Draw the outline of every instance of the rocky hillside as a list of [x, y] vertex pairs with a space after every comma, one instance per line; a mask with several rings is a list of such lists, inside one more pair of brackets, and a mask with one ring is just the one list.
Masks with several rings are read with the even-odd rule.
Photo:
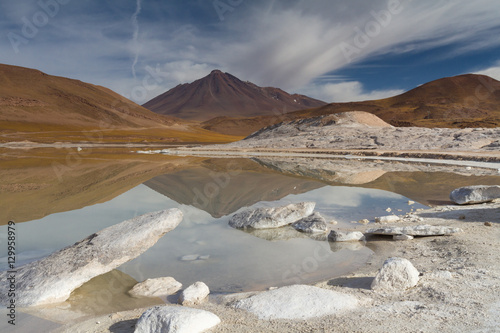
[[156, 97], [143, 105], [146, 108], [159, 114], [173, 116], [184, 119], [205, 121], [218, 117], [249, 117], [263, 115], [272, 115], [325, 105], [326, 103], [303, 95], [289, 94], [279, 88], [267, 87], [260, 87], [250, 82], [245, 82], [228, 73], [224, 73], [219, 70], [214, 70], [207, 76], [191, 83], [182, 84]]
[[316, 108], [269, 116], [263, 116], [241, 119], [232, 118], [216, 119], [203, 123], [202, 127], [221, 133], [232, 133], [239, 129], [241, 134], [249, 134], [259, 129], [279, 122], [351, 111], [365, 111], [376, 115], [392, 125], [400, 127], [417, 127], [466, 128], [485, 127], [489, 128], [500, 127], [500, 82], [484, 75], [467, 74], [454, 77], [444, 78], [427, 83], [400, 95], [385, 99], [359, 102], [341, 103], [333, 103]]
[[346, 149], [355, 149], [404, 150], [443, 150], [462, 151], [481, 150], [500, 151], [500, 128], [484, 129], [419, 128], [415, 127], [394, 127], [372, 114], [360, 111], [356, 111], [295, 120], [274, 125], [265, 128], [251, 135], [244, 140], [227, 145], [228, 148], [258, 148], [256, 147], [283, 149], [295, 148]]

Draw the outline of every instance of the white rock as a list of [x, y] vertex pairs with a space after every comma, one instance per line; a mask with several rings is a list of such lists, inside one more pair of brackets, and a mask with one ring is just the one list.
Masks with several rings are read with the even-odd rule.
[[137, 321], [134, 333], [199, 333], [204, 332], [218, 325], [221, 321], [219, 317], [212, 313], [207, 311], [185, 307], [173, 306], [156, 306], [145, 311]]
[[400, 234], [402, 235], [393, 235], [393, 239], [397, 241], [403, 241], [410, 240], [414, 239], [414, 237], [410, 235]]
[[315, 206], [315, 202], [301, 202], [303, 203], [291, 204], [279, 207], [264, 208], [250, 209], [233, 215], [229, 221], [229, 225], [235, 228], [252, 228], [257, 229], [276, 228], [288, 225], [312, 214]]
[[142, 282], [137, 284], [128, 292], [131, 296], [136, 297], [158, 297], [165, 301], [167, 296], [174, 294], [182, 288], [182, 284], [174, 279], [173, 277], [161, 277], [163, 278], [148, 279]]
[[358, 223], [361, 224], [365, 224], [363, 225], [369, 224], [370, 221], [367, 219], [361, 219], [363, 220], [359, 220]]
[[328, 239], [334, 242], [340, 242], [357, 241], [361, 241], [365, 239], [364, 234], [358, 231], [347, 232], [339, 231], [332, 230], [328, 236]]
[[500, 198], [500, 186], [496, 185], [486, 186], [488, 185], [477, 185], [475, 186], [469, 186], [460, 188], [453, 190], [450, 194], [450, 199], [454, 202], [458, 204], [472, 204], [489, 202]]
[[191, 306], [201, 304], [206, 298], [210, 292], [209, 287], [204, 283], [199, 281], [189, 286], [189, 287], [182, 291], [179, 297], [179, 304], [186, 306]]
[[373, 281], [370, 289], [381, 292], [403, 291], [416, 285], [419, 280], [419, 273], [412, 263], [406, 259], [402, 258], [390, 258], [386, 260]]
[[417, 226], [395, 227], [387, 226], [389, 227], [367, 229], [365, 233], [371, 234], [390, 235], [399, 235], [424, 236], [435, 236], [448, 235], [463, 232], [463, 230], [459, 228], [448, 227], [444, 226], [418, 225]]
[[415, 203], [415, 201], [409, 200], [408, 203], [408, 205], [414, 205]]
[[199, 258], [199, 254], [193, 254], [189, 255], [185, 255], [180, 258], [181, 261], [193, 261], [198, 259]]
[[389, 223], [396, 222], [400, 220], [400, 217], [395, 215], [387, 215], [389, 216], [385, 216], [377, 217], [375, 218], [375, 222], [380, 223]]
[[327, 226], [326, 221], [317, 211], [311, 215], [301, 219], [299, 221], [292, 223], [292, 227], [299, 231], [307, 233], [324, 233], [328, 230]]
[[293, 319], [305, 320], [318, 317], [335, 314], [345, 311], [354, 309], [358, 307], [359, 303], [356, 297], [338, 292], [307, 285], [293, 285], [264, 292], [258, 294], [234, 303], [233, 307], [251, 312], [261, 319], [269, 320], [274, 319]]
[[[176, 208], [142, 215], [104, 229], [74, 244], [56, 252], [49, 256], [18, 268], [16, 276], [16, 306], [30, 306], [61, 302], [66, 300], [72, 291], [96, 276], [109, 272], [124, 263], [135, 258], [152, 246], [166, 233], [174, 229], [182, 219], [182, 212]], [[2, 283], [0, 287], [0, 302], [4, 304], [8, 302], [6, 289], [7, 283]], [[0, 272], [0, 281], [6, 281], [8, 272]]]

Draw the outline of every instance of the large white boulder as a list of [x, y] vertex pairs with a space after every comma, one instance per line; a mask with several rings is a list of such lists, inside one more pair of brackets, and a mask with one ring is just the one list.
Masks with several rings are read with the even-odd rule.
[[221, 322], [219, 317], [212, 313], [207, 311], [185, 307], [175, 306], [156, 306], [145, 311], [138, 320], [134, 333], [201, 333], [214, 327]]
[[178, 302], [185, 306], [190, 306], [197, 305], [201, 303], [206, 299], [210, 292], [209, 287], [205, 283], [198, 281], [191, 285], [187, 288], [181, 292]]
[[384, 292], [403, 291], [413, 287], [419, 282], [419, 273], [409, 260], [402, 258], [390, 258], [386, 260], [373, 281], [372, 280], [371, 289], [380, 292]]
[[164, 301], [166, 301], [167, 296], [174, 294], [182, 288], [182, 284], [174, 279], [173, 277], [160, 277], [162, 278], [149, 279], [137, 284], [128, 292], [131, 296], [136, 297], [156, 297], [160, 298]]
[[256, 295], [235, 302], [232, 306], [253, 313], [261, 319], [269, 320], [274, 319], [306, 320], [312, 318], [335, 314], [345, 311], [354, 309], [358, 307], [359, 303], [356, 297], [338, 292], [307, 285], [293, 285], [260, 293]]
[[[124, 263], [135, 258], [152, 246], [166, 233], [174, 229], [181, 221], [183, 216], [181, 211], [177, 209], [170, 209], [146, 214], [120, 223], [102, 230], [74, 244], [56, 252], [40, 260], [19, 267], [15, 276], [16, 284], [16, 306], [30, 306], [61, 302], [66, 300], [72, 291], [91, 279], [114, 269]], [[8, 302], [7, 283], [2, 283], [0, 287], [0, 302], [4, 304]], [[8, 277], [8, 272], [1, 272], [0, 281], [5, 281]]]
[[264, 208], [249, 209], [233, 215], [229, 221], [229, 225], [235, 228], [252, 228], [257, 229], [276, 228], [288, 225], [312, 214], [315, 206], [315, 202], [303, 202], [295, 204], [289, 204], [285, 206], [267, 208], [263, 207]]
[[483, 203], [492, 201], [496, 199], [500, 199], [500, 186], [496, 185], [477, 185], [475, 186], [471, 186], [463, 187], [453, 190], [450, 194], [450, 199], [454, 202], [458, 204], [470, 204]]

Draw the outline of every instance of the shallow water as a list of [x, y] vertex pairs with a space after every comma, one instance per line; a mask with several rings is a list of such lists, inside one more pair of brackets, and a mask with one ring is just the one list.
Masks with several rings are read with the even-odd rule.
[[[11, 219], [16, 220], [17, 248], [17, 266], [38, 259], [104, 228], [147, 212], [171, 208], [181, 208], [185, 217], [178, 227], [161, 238], [157, 244], [135, 259], [120, 266], [117, 270], [92, 280], [74, 292], [66, 309], [72, 309], [81, 315], [100, 314], [153, 304], [159, 300], [133, 300], [125, 294], [135, 282], [155, 277], [172, 276], [185, 286], [197, 281], [204, 281], [213, 292], [232, 292], [262, 289], [295, 283], [310, 283], [346, 274], [364, 264], [372, 252], [361, 242], [342, 244], [329, 243], [325, 239], [311, 238], [290, 228], [249, 232], [228, 227], [229, 216], [248, 207], [273, 206], [304, 201], [316, 201], [316, 208], [326, 219], [339, 222], [333, 228], [348, 229], [353, 221], [389, 214], [386, 208], [399, 215], [425, 206], [419, 202], [409, 205], [407, 201], [445, 201], [450, 187], [464, 183], [500, 182], [500, 177], [479, 177], [440, 173], [413, 172], [370, 172], [361, 177], [352, 177], [353, 171], [341, 181], [356, 179], [356, 184], [340, 184], [337, 172], [306, 172], [302, 169], [285, 174], [249, 159], [218, 159], [96, 154], [88, 155], [61, 177], [51, 160], [45, 163], [40, 155], [32, 154], [29, 160], [12, 159], [0, 166], [2, 173], [2, 225]], [[4, 224], [0, 229], [0, 243], [4, 252], [7, 228]], [[6, 256], [0, 257], [0, 269], [6, 269]], [[46, 317], [52, 320], [61, 314], [59, 309]], [[64, 164], [64, 159], [54, 153], [53, 159]], [[111, 294], [103, 299], [103, 290]]]
[[[315, 240], [290, 228], [252, 233], [235, 229], [228, 226], [229, 215], [217, 218], [202, 210], [188, 205], [181, 205], [144, 185], [140, 185], [107, 202], [72, 211], [53, 214], [39, 220], [16, 224], [18, 244], [18, 265], [34, 260], [79, 240], [106, 227], [147, 212], [178, 207], [184, 212], [184, 219], [178, 227], [161, 238], [158, 243], [139, 257], [117, 268], [139, 281], [152, 277], [172, 276], [186, 285], [200, 280], [208, 284], [213, 291], [229, 292], [258, 289], [290, 283], [291, 281], [308, 283], [319, 279], [343, 274], [363, 263], [371, 251], [361, 246], [354, 251], [350, 248], [332, 250], [328, 242]], [[386, 214], [385, 209], [389, 207], [400, 213], [425, 206], [418, 204], [409, 206], [405, 197], [382, 190], [335, 186], [327, 186], [301, 194], [292, 194], [273, 202], [260, 202], [252, 206], [273, 206], [302, 201], [316, 201], [316, 208], [326, 219], [339, 221], [338, 227], [349, 227], [349, 221]], [[194, 254], [202, 258], [195, 260], [182, 260]], [[1, 258], [2, 266], [5, 270], [5, 258]]]

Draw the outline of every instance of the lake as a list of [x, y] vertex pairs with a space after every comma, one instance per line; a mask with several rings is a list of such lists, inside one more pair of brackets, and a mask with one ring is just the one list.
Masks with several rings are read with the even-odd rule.
[[234, 214], [250, 207], [276, 206], [305, 201], [316, 201], [316, 209], [329, 221], [337, 221], [331, 228], [348, 229], [356, 221], [394, 213], [398, 215], [438, 203], [448, 203], [449, 192], [458, 186], [478, 184], [500, 184], [500, 177], [492, 172], [478, 172], [464, 168], [434, 167], [377, 161], [360, 161], [296, 159], [231, 159], [134, 154], [128, 149], [107, 149], [81, 151], [62, 149], [0, 150], [0, 203], [1, 209], [0, 244], [1, 248], [0, 269], [6, 270], [6, 224], [10, 219], [16, 222], [17, 246], [17, 266], [38, 259], [107, 227], [144, 213], [178, 207], [184, 214], [184, 219], [177, 228], [167, 234], [142, 255], [111, 272], [93, 280], [75, 291], [68, 302], [81, 315], [100, 314], [154, 304], [159, 300], [138, 300], [128, 297], [126, 293], [136, 282], [150, 278], [172, 276], [186, 287], [196, 281], [204, 281], [213, 292], [227, 293], [262, 289], [296, 283], [312, 283], [346, 274], [366, 263], [373, 251], [362, 242], [344, 244], [330, 243], [323, 237], [311, 237], [288, 227], [270, 230], [243, 231], [228, 227], [228, 220]]

